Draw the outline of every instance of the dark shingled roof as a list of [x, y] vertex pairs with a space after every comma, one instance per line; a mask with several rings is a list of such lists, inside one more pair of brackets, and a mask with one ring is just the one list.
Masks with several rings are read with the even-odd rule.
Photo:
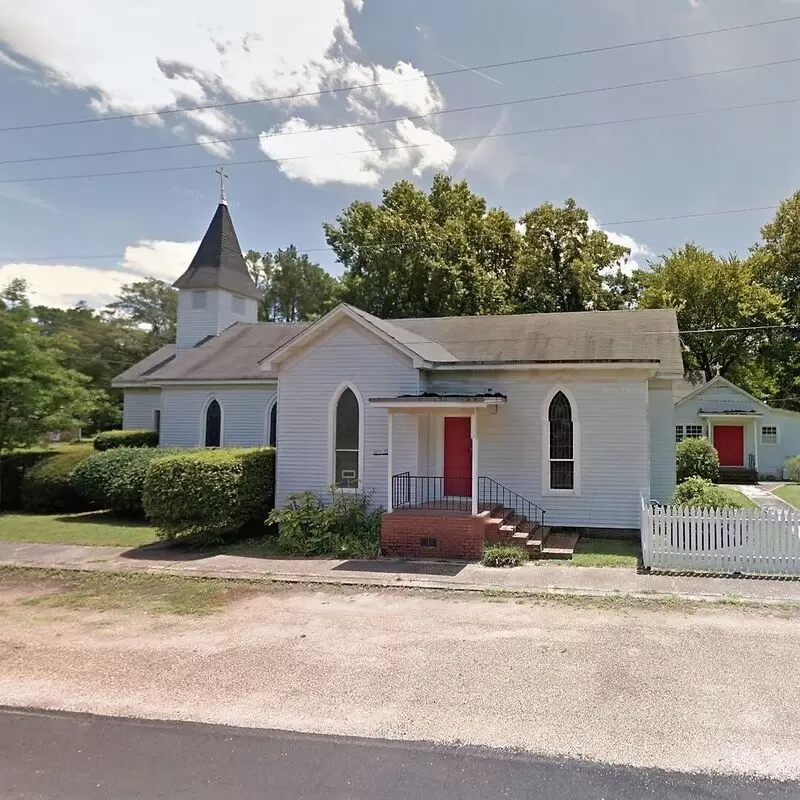
[[180, 289], [211, 289], [218, 288], [259, 300], [262, 296], [249, 274], [226, 203], [220, 203], [212, 220], [188, 269], [174, 282], [173, 286]]

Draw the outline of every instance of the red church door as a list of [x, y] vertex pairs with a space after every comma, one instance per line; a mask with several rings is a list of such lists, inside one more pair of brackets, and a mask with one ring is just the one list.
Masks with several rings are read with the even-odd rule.
[[445, 417], [444, 422], [444, 496], [463, 497], [472, 497], [472, 449], [470, 417]]
[[744, 466], [744, 427], [737, 425], [715, 425], [713, 429], [713, 443], [718, 452], [721, 466], [731, 466], [740, 467]]

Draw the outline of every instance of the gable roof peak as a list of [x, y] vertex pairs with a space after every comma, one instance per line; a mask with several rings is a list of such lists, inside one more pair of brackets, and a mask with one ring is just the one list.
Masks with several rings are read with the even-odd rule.
[[261, 295], [248, 271], [226, 202], [222, 201], [218, 205], [215, 213], [192, 261], [187, 269], [172, 285], [179, 289], [213, 289], [218, 288], [254, 299], [261, 299]]

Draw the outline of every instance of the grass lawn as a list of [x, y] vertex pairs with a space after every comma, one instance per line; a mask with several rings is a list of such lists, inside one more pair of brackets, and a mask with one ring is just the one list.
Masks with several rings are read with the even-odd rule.
[[750, 509], [757, 509], [759, 506], [739, 491], [731, 487], [723, 485], [719, 485], [718, 488], [726, 494], [732, 499], [739, 503], [742, 507]]
[[206, 615], [222, 609], [230, 601], [268, 586], [268, 582], [223, 580], [134, 573], [109, 573], [48, 570], [13, 567], [0, 567], [0, 588], [34, 589], [37, 595], [21, 601], [23, 605], [50, 608], [87, 609], [96, 611], [137, 610], [148, 612], [193, 615]]
[[146, 522], [129, 520], [112, 517], [106, 512], [88, 512], [90, 513], [54, 515], [0, 513], [0, 541], [27, 543], [43, 543], [134, 547], [150, 543], [156, 540], [155, 530]]
[[788, 484], [773, 491], [773, 494], [795, 507], [800, 509], [800, 485], [796, 484]]
[[[639, 542], [634, 539], [603, 539], [582, 537], [579, 541], [571, 561], [564, 562], [573, 566], [592, 567], [619, 567], [635, 569], [639, 562], [641, 555]], [[550, 561], [541, 561], [542, 565], [547, 565]]]

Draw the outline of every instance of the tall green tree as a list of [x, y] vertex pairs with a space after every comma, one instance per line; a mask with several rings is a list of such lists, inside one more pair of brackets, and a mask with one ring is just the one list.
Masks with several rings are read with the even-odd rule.
[[174, 341], [176, 330], [178, 292], [169, 283], [153, 278], [124, 285], [117, 300], [107, 305], [108, 312], [112, 315], [148, 329], [154, 338], [163, 343]]
[[630, 254], [629, 249], [611, 242], [605, 232], [590, 226], [588, 212], [578, 206], [572, 197], [561, 208], [547, 202], [525, 214], [519, 219], [524, 229], [520, 266], [512, 289], [515, 309], [520, 312], [546, 312], [600, 310], [623, 307], [631, 301], [630, 295], [634, 284], [626, 279], [619, 267]]
[[33, 319], [32, 310], [25, 296], [25, 284], [17, 280], [0, 293], [0, 453], [32, 443], [49, 431], [59, 430], [82, 422], [91, 411], [98, 398], [88, 387], [89, 378], [65, 365], [66, 356], [53, 339], [45, 335]]
[[437, 174], [429, 192], [422, 191], [408, 181], [399, 181], [384, 192], [380, 205], [361, 201], [352, 203], [334, 222], [324, 224], [326, 239], [345, 269], [342, 281], [345, 300], [369, 312], [385, 318], [503, 313], [512, 310], [507, 288], [517, 268], [521, 239], [512, 217], [505, 211], [487, 208], [485, 199], [471, 192], [465, 181], [456, 182], [446, 175]]
[[724, 375], [736, 371], [742, 381], [746, 373], [746, 365], [756, 358], [768, 341], [768, 332], [758, 327], [780, 324], [784, 317], [784, 308], [781, 296], [756, 281], [752, 264], [733, 256], [719, 258], [712, 252], [689, 243], [654, 263], [650, 273], [640, 273], [645, 286], [640, 305], [645, 308], [675, 308], [684, 347], [684, 365], [688, 373], [702, 372], [707, 381], [714, 377], [716, 364], [720, 365]]
[[305, 254], [299, 254], [295, 246], [291, 245], [285, 249], [279, 249], [274, 253], [248, 252], [245, 259], [254, 281], [263, 293], [263, 299], [259, 311], [259, 318], [267, 321], [294, 322], [313, 320], [325, 314], [339, 302], [340, 292], [339, 282]]

